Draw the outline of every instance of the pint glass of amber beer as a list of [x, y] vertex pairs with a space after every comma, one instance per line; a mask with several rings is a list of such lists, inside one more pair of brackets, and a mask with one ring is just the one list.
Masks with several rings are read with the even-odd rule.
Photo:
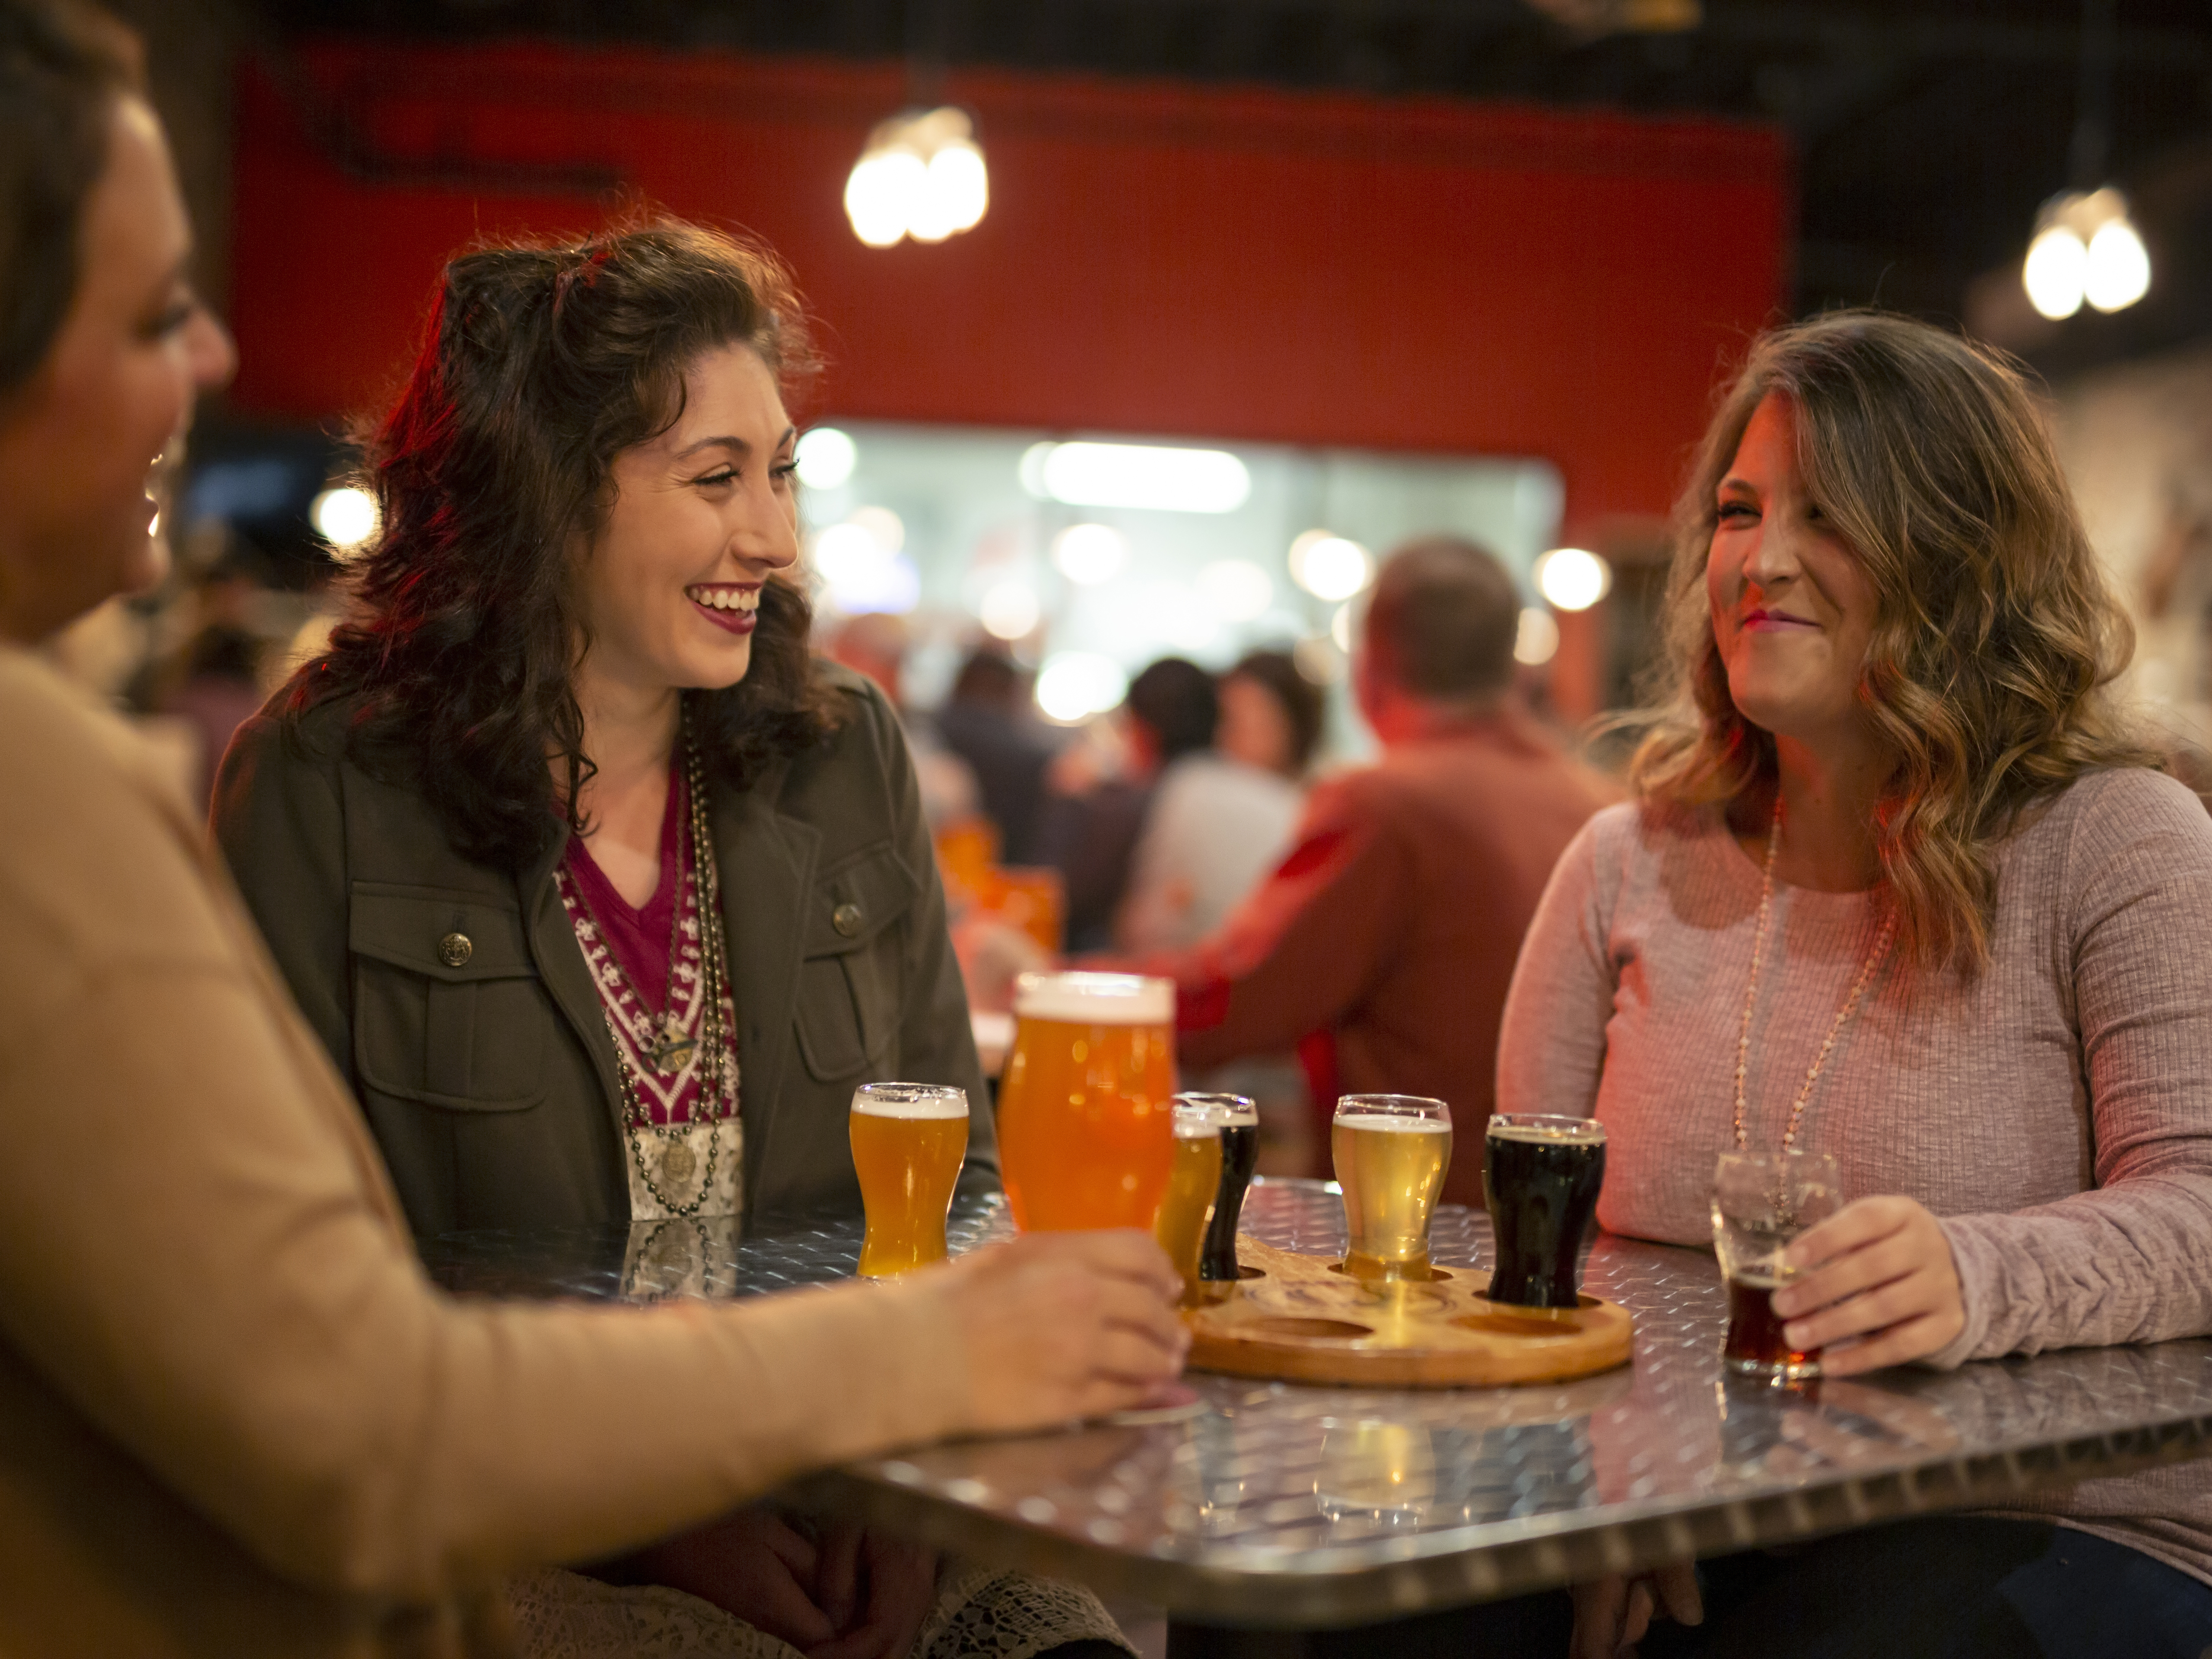
[[855, 1091], [849, 1121], [850, 1145], [865, 1206], [866, 1231], [858, 1271], [864, 1277], [887, 1277], [945, 1258], [946, 1220], [968, 1139], [969, 1110], [965, 1092], [956, 1087], [893, 1082], [866, 1085]]
[[1794, 1148], [1783, 1152], [1725, 1152], [1718, 1158], [1711, 1210], [1717, 1253], [1726, 1283], [1730, 1318], [1723, 1348], [1724, 1364], [1735, 1371], [1790, 1381], [1819, 1376], [1820, 1351], [1790, 1348], [1783, 1334], [1785, 1322], [1773, 1313], [1773, 1292], [1795, 1276], [1783, 1263], [1784, 1252], [1798, 1234], [1835, 1213], [1843, 1202], [1841, 1176], [1833, 1156]]
[[1202, 1298], [1200, 1274], [1203, 1249], [1220, 1188], [1224, 1154], [1222, 1113], [1201, 1101], [1177, 1096], [1172, 1111], [1175, 1148], [1169, 1184], [1155, 1221], [1154, 1234], [1184, 1279], [1184, 1306], [1198, 1307]]
[[1344, 1270], [1353, 1277], [1371, 1280], [1425, 1280], [1431, 1277], [1427, 1237], [1432, 1212], [1450, 1158], [1452, 1134], [1449, 1107], [1441, 1100], [1405, 1095], [1344, 1096], [1338, 1103], [1332, 1127], [1332, 1161], [1342, 1192], [1349, 1239]]
[[1167, 1187], [1176, 1151], [1172, 1124], [1174, 986], [1171, 981], [1125, 975], [1077, 972], [1024, 975], [1017, 985], [1016, 1033], [1000, 1085], [998, 1128], [1002, 1177], [1014, 1221], [1022, 1231], [1067, 1231], [1126, 1227], [1151, 1231]]

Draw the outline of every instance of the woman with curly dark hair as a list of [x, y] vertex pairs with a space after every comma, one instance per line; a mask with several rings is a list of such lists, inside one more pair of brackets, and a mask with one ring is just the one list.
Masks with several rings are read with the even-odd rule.
[[[296, 997], [362, 1103], [416, 1232], [655, 1220], [678, 1224], [634, 1249], [829, 1206], [858, 1212], [847, 1117], [854, 1085], [886, 1078], [963, 1086], [972, 1108], [964, 1186], [995, 1186], [994, 1130], [911, 765], [895, 715], [870, 681], [810, 656], [785, 386], [810, 367], [802, 320], [788, 279], [771, 256], [702, 228], [659, 220], [574, 244], [486, 247], [451, 262], [412, 377], [365, 447], [385, 527], [359, 572], [353, 617], [228, 751], [214, 814], [220, 842]], [[516, 1591], [523, 1622], [565, 1652], [600, 1621], [689, 1618], [623, 1587], [676, 1586], [757, 1627], [681, 1633], [736, 1654], [763, 1633], [808, 1650], [835, 1640], [854, 1659], [905, 1654], [933, 1606], [940, 1623], [993, 1576], [939, 1585], [927, 1553], [843, 1530], [817, 1541], [754, 1510], [580, 1577], [549, 1574]], [[1021, 1580], [995, 1615], [1043, 1645], [1115, 1634], [1103, 1609], [1079, 1593]]]
[[993, 1131], [908, 757], [894, 716], [866, 680], [811, 657], [783, 388], [810, 366], [790, 283], [770, 257], [706, 229], [661, 221], [574, 245], [488, 247], [452, 261], [413, 376], [366, 445], [384, 532], [359, 570], [355, 614], [228, 757], [215, 819], [222, 846], [296, 993], [364, 1103], [417, 1231], [777, 1212], [858, 1202], [845, 1127], [854, 1085], [889, 1077], [965, 1086], [973, 1103], [967, 1182], [994, 1180]]

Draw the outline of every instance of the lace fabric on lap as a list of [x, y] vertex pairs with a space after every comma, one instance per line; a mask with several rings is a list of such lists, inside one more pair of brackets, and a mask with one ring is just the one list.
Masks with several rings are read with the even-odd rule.
[[[799, 1650], [686, 1593], [659, 1586], [613, 1586], [565, 1571], [551, 1570], [512, 1578], [506, 1588], [522, 1659], [804, 1659]], [[911, 1651], [910, 1659], [1029, 1659], [1066, 1643], [1090, 1640], [1108, 1641], [1135, 1658], [1135, 1652], [1096, 1596], [1079, 1585], [947, 1560], [939, 1567], [938, 1598]]]

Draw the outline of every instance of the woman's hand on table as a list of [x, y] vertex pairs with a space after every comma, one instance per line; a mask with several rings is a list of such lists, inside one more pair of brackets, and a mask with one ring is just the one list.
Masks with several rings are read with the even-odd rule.
[[968, 1358], [979, 1431], [1011, 1432], [1129, 1408], [1180, 1373], [1189, 1337], [1176, 1310], [1182, 1285], [1169, 1258], [1148, 1233], [1126, 1231], [1031, 1235], [972, 1252], [938, 1270]]
[[1663, 1616], [1692, 1626], [1702, 1623], [1703, 1611], [1692, 1561], [1676, 1561], [1631, 1578], [1616, 1576], [1570, 1587], [1576, 1614], [1570, 1659], [1611, 1659], [1634, 1650], [1645, 1636], [1654, 1616]]
[[[1845, 1376], [1923, 1358], [1947, 1346], [1965, 1327], [1963, 1295], [1948, 1240], [1934, 1215], [1918, 1202], [1899, 1195], [1857, 1200], [1790, 1244], [1784, 1261], [1803, 1275], [1774, 1293], [1774, 1310], [1787, 1321], [1784, 1337], [1795, 1349], [1822, 1348], [1821, 1368], [1825, 1376]], [[1848, 1347], [1832, 1346], [1855, 1338]]]

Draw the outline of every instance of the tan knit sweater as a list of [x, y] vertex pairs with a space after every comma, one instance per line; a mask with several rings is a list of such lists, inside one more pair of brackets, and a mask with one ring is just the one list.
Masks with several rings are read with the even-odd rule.
[[455, 1301], [426, 1281], [359, 1111], [296, 1011], [184, 803], [136, 739], [21, 651], [0, 646], [0, 1653], [153, 1659], [420, 1656], [498, 1651], [487, 1594], [512, 1571], [609, 1553], [707, 1518], [800, 1470], [972, 1425], [972, 1389], [940, 1291], [932, 1283], [828, 1288], [721, 1306], [505, 1305]]
[[[2000, 849], [1992, 966], [1977, 979], [1913, 973], [1893, 956], [1839, 1038], [1807, 1109], [1797, 1143], [1838, 1156], [1850, 1196], [1905, 1194], [1942, 1217], [1964, 1285], [1966, 1327], [1935, 1365], [2074, 1346], [2144, 1342], [2212, 1332], [2212, 820], [2189, 791], [2162, 775], [2130, 769], [2089, 775], [2041, 809]], [[1595, 817], [1561, 860], [1526, 942], [1504, 1018], [1498, 1109], [1595, 1115], [1608, 1128], [1608, 1170], [1599, 1218], [1609, 1231], [1673, 1243], [1709, 1244], [1708, 1195], [1716, 1154], [1730, 1145], [1735, 1066], [1761, 884], [1760, 871], [1712, 812], [1623, 805]], [[1870, 897], [1778, 886], [1751, 1031], [1746, 1117], [1751, 1145], [1771, 1147], [1875, 935]], [[2044, 1506], [2212, 1581], [2212, 1462], [2085, 1484]]]

